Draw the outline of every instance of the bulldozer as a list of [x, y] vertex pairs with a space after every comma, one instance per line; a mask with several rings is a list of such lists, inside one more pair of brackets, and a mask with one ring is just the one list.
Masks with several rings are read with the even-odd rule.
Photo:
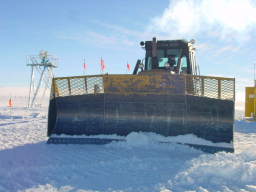
[[124, 141], [126, 136], [134, 132], [151, 133], [157, 134], [165, 138], [176, 136], [192, 134], [197, 137], [208, 142], [205, 143], [193, 143], [193, 140], [185, 142], [177, 142], [210, 152], [223, 151], [234, 152], [233, 141], [234, 106], [235, 96], [235, 79], [222, 77], [204, 76], [200, 75], [199, 67], [196, 61], [195, 52], [195, 41], [177, 40], [158, 40], [154, 37], [152, 40], [140, 42], [140, 46], [145, 50], [145, 58], [137, 61], [132, 74], [107, 74], [65, 77], [57, 77], [53, 78], [49, 105], [48, 122], [48, 143], [61, 144], [105, 144], [114, 141]]

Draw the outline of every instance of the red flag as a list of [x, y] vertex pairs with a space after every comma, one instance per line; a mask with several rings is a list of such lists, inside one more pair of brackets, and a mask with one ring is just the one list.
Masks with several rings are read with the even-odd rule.
[[10, 98], [8, 103], [8, 107], [13, 107], [13, 103], [11, 98]]
[[104, 71], [106, 68], [106, 66], [104, 61], [101, 57], [100, 63], [101, 67], [101, 71]]
[[131, 69], [131, 65], [127, 63], [127, 68], [129, 72]]
[[85, 62], [83, 65], [84, 70], [85, 70], [89, 67], [88, 66]]

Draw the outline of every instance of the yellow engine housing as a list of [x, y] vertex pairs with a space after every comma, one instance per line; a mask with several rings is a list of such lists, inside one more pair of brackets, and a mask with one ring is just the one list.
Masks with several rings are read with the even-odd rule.
[[249, 118], [253, 118], [252, 117], [256, 119], [256, 87], [246, 87], [246, 91], [245, 106], [245, 117]]

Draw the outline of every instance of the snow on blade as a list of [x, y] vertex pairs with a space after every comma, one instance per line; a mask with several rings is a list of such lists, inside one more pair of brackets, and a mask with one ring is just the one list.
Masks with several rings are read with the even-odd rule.
[[125, 139], [128, 145], [135, 145], [133, 146], [140, 145], [145, 145], [145, 144], [161, 142], [162, 143], [171, 143], [190, 144], [201, 145], [210, 146], [221, 147], [232, 148], [234, 144], [230, 143], [214, 143], [198, 137], [192, 134], [181, 135], [177, 136], [171, 136], [167, 137], [154, 133], [148, 132], [150, 133], [142, 132], [133, 132], [131, 133], [125, 137], [126, 136], [112, 135], [94, 135], [90, 136], [82, 135], [72, 135], [74, 136], [62, 134], [60, 135], [53, 134], [50, 138], [89, 138], [106, 139], [123, 140]]

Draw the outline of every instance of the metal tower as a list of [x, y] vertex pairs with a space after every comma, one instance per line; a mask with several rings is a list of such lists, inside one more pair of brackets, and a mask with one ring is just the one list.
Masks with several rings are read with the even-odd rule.
[[35, 105], [39, 105], [47, 90], [49, 90], [50, 84], [53, 77], [53, 68], [57, 67], [58, 60], [55, 56], [49, 55], [47, 51], [42, 51], [37, 55], [32, 55], [27, 57], [27, 66], [31, 67], [31, 71], [30, 84], [28, 102], [28, 107], [34, 107]]

